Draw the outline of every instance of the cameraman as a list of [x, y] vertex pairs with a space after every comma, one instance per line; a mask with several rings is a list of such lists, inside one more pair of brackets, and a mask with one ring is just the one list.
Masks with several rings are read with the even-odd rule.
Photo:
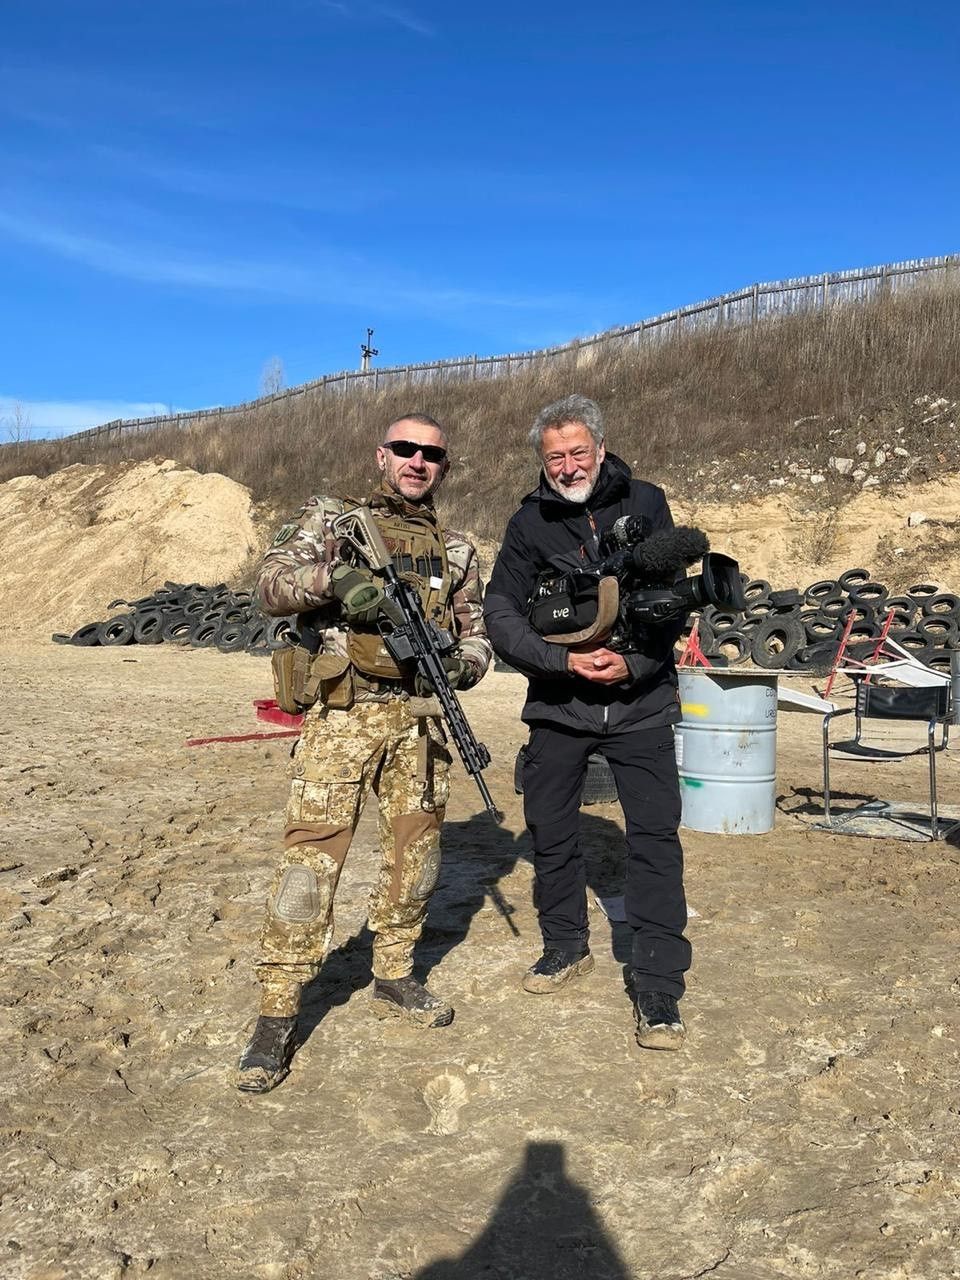
[[631, 986], [641, 1047], [678, 1050], [686, 1034], [678, 1009], [692, 950], [682, 933], [687, 919], [683, 882], [683, 855], [678, 835], [680, 796], [672, 726], [681, 718], [672, 648], [682, 628], [682, 620], [636, 630], [625, 653], [599, 646], [579, 653], [545, 641], [528, 622], [527, 609], [537, 578], [558, 557], [597, 562], [600, 536], [621, 516], [643, 516], [649, 532], [674, 528], [663, 490], [633, 478], [625, 462], [605, 450], [602, 414], [596, 402], [576, 393], [543, 408], [529, 435], [543, 468], [538, 488], [526, 496], [508, 525], [486, 595], [485, 620], [496, 653], [529, 677], [528, 693], [522, 716], [531, 731], [523, 766], [524, 813], [534, 843], [535, 896], [544, 944], [543, 954], [522, 979], [525, 991], [547, 995], [594, 966], [589, 950], [585, 868], [579, 844], [579, 808], [589, 755], [599, 751], [611, 766], [625, 818], [627, 847], [626, 917], [633, 932]]

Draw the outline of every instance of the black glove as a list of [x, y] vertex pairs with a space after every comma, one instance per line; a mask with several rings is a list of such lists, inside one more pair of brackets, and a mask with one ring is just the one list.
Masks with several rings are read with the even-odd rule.
[[382, 590], [368, 570], [348, 565], [339, 565], [332, 571], [330, 585], [333, 596], [341, 602], [343, 615], [346, 621], [354, 625], [375, 625], [385, 598]]
[[[454, 652], [444, 654], [441, 660], [451, 686], [454, 690], [471, 688], [476, 682], [475, 670], [467, 661]], [[423, 697], [428, 697], [436, 693], [432, 683], [428, 678], [418, 672], [414, 682], [417, 695]]]

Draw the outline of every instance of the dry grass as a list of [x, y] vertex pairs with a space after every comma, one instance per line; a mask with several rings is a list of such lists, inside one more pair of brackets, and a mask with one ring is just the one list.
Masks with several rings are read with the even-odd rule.
[[[410, 409], [423, 409], [449, 425], [454, 464], [442, 494], [445, 514], [481, 537], [497, 538], [519, 498], [535, 481], [536, 468], [524, 436], [540, 406], [575, 389], [600, 401], [608, 420], [610, 445], [642, 474], [685, 496], [715, 496], [744, 479], [765, 485], [793, 462], [825, 468], [828, 455], [852, 456], [858, 441], [871, 450], [893, 440], [908, 453], [915, 478], [960, 466], [955, 415], [947, 411], [934, 420], [914, 402], [923, 395], [960, 399], [960, 288], [916, 288], [865, 303], [762, 322], [757, 327], [706, 331], [647, 345], [593, 349], [551, 361], [509, 378], [415, 385], [374, 392], [308, 393], [214, 423], [209, 419], [122, 436], [113, 443], [63, 440], [0, 450], [0, 481], [25, 472], [45, 474], [75, 462], [109, 462], [164, 456], [201, 471], [220, 471], [250, 487], [256, 499], [287, 509], [318, 490], [364, 493], [372, 480], [372, 452], [386, 423]], [[839, 478], [817, 495], [825, 507], [843, 495]]]

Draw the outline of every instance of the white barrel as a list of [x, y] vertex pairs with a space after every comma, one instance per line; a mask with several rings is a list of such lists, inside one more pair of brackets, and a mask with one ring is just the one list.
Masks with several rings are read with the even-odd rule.
[[776, 788], [777, 673], [728, 669], [684, 668], [678, 671], [682, 720], [675, 730], [677, 758], [681, 787], [683, 825], [697, 831], [727, 834], [761, 834], [774, 827]]

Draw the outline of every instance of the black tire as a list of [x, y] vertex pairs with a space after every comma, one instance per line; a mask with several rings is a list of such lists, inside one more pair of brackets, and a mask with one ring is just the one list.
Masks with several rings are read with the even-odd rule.
[[266, 634], [267, 630], [265, 621], [260, 619], [250, 624], [248, 630], [247, 651], [249, 652], [254, 649], [266, 648]]
[[101, 645], [106, 647], [127, 645], [133, 642], [134, 630], [134, 615], [128, 614], [124, 615], [118, 615], [98, 625], [98, 638]]
[[128, 606], [129, 602], [121, 597], [110, 602], [107, 607], [109, 611], [116, 608]]
[[886, 603], [886, 609], [893, 609], [916, 610], [916, 604], [907, 594], [888, 596]]
[[51, 642], [58, 644], [71, 644], [71, 635], [67, 633], [53, 633], [51, 636]]
[[844, 590], [849, 592], [851, 588], [869, 582], [871, 578], [869, 570], [862, 568], [853, 568], [839, 575], [837, 581], [838, 585]]
[[925, 660], [925, 655], [932, 651], [931, 643], [915, 629], [911, 629], [899, 634], [896, 638], [899, 645], [913, 656]]
[[937, 584], [927, 583], [918, 583], [908, 588], [906, 594], [916, 605], [921, 606], [930, 598], [939, 593], [939, 588]]
[[754, 663], [760, 667], [773, 670], [782, 669], [798, 652], [803, 646], [804, 634], [798, 620], [788, 617], [774, 615], [762, 623], [756, 630], [752, 638], [751, 655]]
[[858, 662], [868, 662], [875, 656], [877, 649], [877, 637], [858, 638], [849, 642], [844, 656]]
[[209, 620], [188, 624], [187, 642], [194, 647], [212, 647], [217, 643], [220, 633], [220, 626], [218, 621]]
[[700, 648], [704, 652], [713, 645], [715, 634], [714, 630], [710, 623], [704, 619], [701, 614], [697, 622], [697, 637]]
[[748, 608], [741, 617], [744, 618], [751, 617], [755, 619], [765, 618], [775, 611], [768, 597], [764, 597], [757, 600], [748, 601]]
[[786, 670], [805, 672], [809, 674], [826, 674], [832, 669], [839, 647], [839, 641], [822, 641], [801, 648], [786, 665]]
[[271, 649], [276, 649], [282, 647], [288, 643], [286, 637], [293, 628], [296, 620], [296, 615], [272, 619], [267, 625], [267, 642]]
[[134, 616], [133, 642], [139, 644], [160, 644], [163, 639], [164, 616], [160, 610], [140, 612]]
[[613, 773], [606, 759], [598, 754], [591, 754], [588, 759], [586, 776], [580, 805], [615, 803], [619, 797]]
[[885, 610], [883, 617], [885, 623], [887, 616], [891, 618], [888, 633], [895, 638], [900, 632], [913, 628], [915, 621], [915, 609], [889, 608]]
[[737, 627], [742, 616], [740, 613], [728, 610], [723, 610], [715, 609], [709, 620], [715, 634]]
[[920, 618], [916, 626], [916, 632], [935, 646], [943, 646], [956, 638], [960, 629], [957, 619], [951, 615], [935, 614]]
[[770, 605], [777, 611], [799, 609], [803, 603], [803, 595], [798, 589], [785, 589], [784, 590], [770, 591], [768, 597]]
[[188, 617], [198, 617], [207, 611], [207, 601], [203, 598], [194, 596], [185, 600], [181, 608], [183, 613]]
[[949, 650], [945, 649], [940, 649], [932, 652], [924, 660], [927, 666], [932, 670], [948, 674], [951, 672], [951, 655]]
[[850, 589], [848, 596], [851, 603], [860, 606], [870, 606], [877, 612], [884, 607], [889, 593], [887, 588], [883, 583], [869, 581]]
[[735, 629], [740, 631], [752, 639], [757, 629], [772, 616], [771, 611], [761, 612], [751, 610], [740, 618]]
[[246, 624], [250, 619], [250, 610], [245, 607], [237, 606], [233, 604], [224, 609], [221, 616], [224, 624]]
[[743, 587], [743, 594], [749, 607], [766, 598], [770, 591], [770, 583], [765, 580], [756, 579], [754, 580], [748, 580]]
[[860, 640], [870, 640], [879, 638], [881, 630], [876, 621], [864, 620], [854, 622], [848, 633], [848, 642], [854, 642]]
[[866, 604], [865, 605], [850, 603], [843, 609], [837, 620], [842, 629], [852, 615], [855, 620], [854, 626], [863, 623], [876, 624], [876, 611], [872, 605]]
[[818, 611], [813, 617], [804, 623], [805, 634], [810, 645], [839, 638], [840, 626], [836, 618], [824, 615]]
[[835, 594], [826, 597], [822, 597], [819, 601], [819, 610], [822, 616], [839, 619], [840, 615], [850, 606], [845, 595], [839, 594]]
[[921, 607], [923, 616], [949, 616], [956, 617], [960, 616], [960, 596], [946, 592], [936, 594], [925, 600]]
[[216, 647], [221, 652], [235, 652], [243, 650], [248, 645], [250, 632], [249, 627], [244, 623], [234, 623], [224, 625], [216, 641]]
[[212, 622], [218, 625], [222, 624], [223, 618], [223, 612], [222, 608], [216, 607], [205, 609], [199, 616], [193, 615], [198, 621], [207, 622]]
[[100, 624], [96, 621], [82, 626], [73, 633], [70, 638], [70, 643], [82, 647], [90, 647], [99, 645], [99, 628]]
[[735, 628], [729, 628], [719, 632], [715, 635], [714, 642], [708, 657], [719, 656], [726, 658], [728, 665], [733, 666], [741, 664], [749, 658], [751, 650], [751, 639], [741, 631]]
[[180, 614], [165, 620], [161, 632], [162, 640], [166, 642], [186, 644], [191, 642], [191, 631], [193, 624], [192, 620], [186, 618]]
[[837, 580], [822, 580], [812, 584], [805, 589], [804, 598], [807, 603], [819, 606], [823, 600], [842, 594]]

